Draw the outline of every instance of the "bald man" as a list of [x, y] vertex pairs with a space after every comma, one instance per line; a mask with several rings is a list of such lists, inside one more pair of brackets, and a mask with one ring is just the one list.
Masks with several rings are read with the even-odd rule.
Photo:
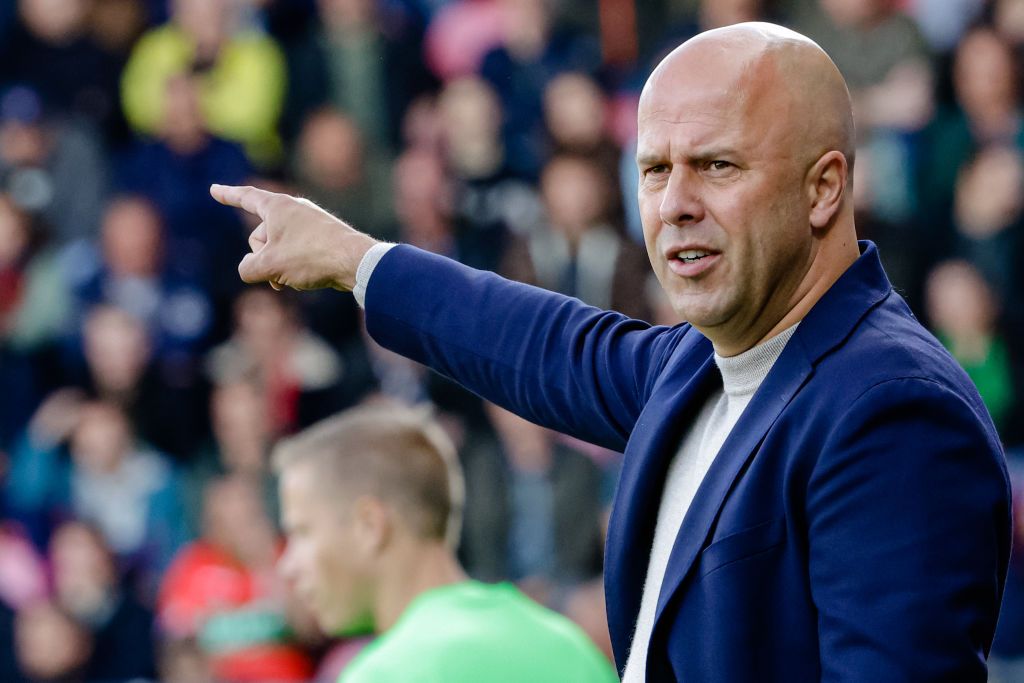
[[608, 533], [605, 574], [609, 622], [618, 667], [625, 681], [735, 682], [986, 681], [986, 661], [998, 614], [1010, 544], [1010, 495], [1000, 442], [977, 392], [943, 347], [919, 325], [883, 273], [874, 244], [856, 241], [850, 183], [855, 139], [849, 95], [837, 68], [813, 41], [778, 26], [753, 22], [704, 33], [677, 48], [653, 72], [640, 99], [638, 144], [639, 202], [650, 261], [673, 307], [687, 323], [672, 328], [656, 327], [464, 267], [408, 247], [381, 245], [303, 201], [246, 188], [213, 187], [216, 199], [258, 213], [264, 221], [239, 269], [245, 281], [303, 288], [326, 286], [352, 290], [365, 307], [369, 332], [383, 345], [432, 366], [495, 402], [547, 426], [626, 453]]

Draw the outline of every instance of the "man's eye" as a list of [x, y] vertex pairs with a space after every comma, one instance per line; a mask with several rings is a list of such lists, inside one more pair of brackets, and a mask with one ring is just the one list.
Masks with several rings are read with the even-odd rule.
[[646, 175], [663, 173], [667, 171], [667, 165], [663, 164], [659, 164], [648, 167], [644, 173]]
[[709, 169], [717, 171], [721, 171], [726, 170], [733, 165], [729, 162], [721, 160], [713, 160], [708, 165]]

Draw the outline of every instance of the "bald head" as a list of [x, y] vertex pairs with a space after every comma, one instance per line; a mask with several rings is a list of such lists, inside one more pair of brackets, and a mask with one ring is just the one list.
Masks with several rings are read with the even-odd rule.
[[658, 65], [645, 85], [640, 104], [641, 127], [645, 117], [666, 115], [686, 92], [704, 100], [709, 105], [740, 112], [766, 141], [786, 145], [804, 161], [812, 161], [829, 150], [841, 151], [852, 169], [855, 149], [855, 133], [850, 95], [842, 75], [827, 54], [812, 40], [785, 27], [763, 22], [749, 22], [711, 30], [698, 35], [679, 46]]
[[849, 188], [855, 141], [851, 102], [844, 80], [831, 60], [814, 42], [790, 30], [767, 23], [744, 23], [702, 33], [671, 52], [651, 74], [641, 97], [638, 115], [639, 202], [649, 258], [677, 313], [711, 339], [723, 356], [741, 352], [798, 320], [859, 255]]

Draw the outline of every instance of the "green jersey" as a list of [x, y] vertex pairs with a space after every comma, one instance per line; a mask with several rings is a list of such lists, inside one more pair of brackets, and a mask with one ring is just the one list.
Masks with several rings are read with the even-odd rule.
[[472, 580], [430, 590], [416, 597], [392, 628], [366, 647], [343, 672], [338, 683], [610, 683], [619, 681], [614, 669], [581, 629], [566, 618], [535, 603], [510, 584], [487, 585]]

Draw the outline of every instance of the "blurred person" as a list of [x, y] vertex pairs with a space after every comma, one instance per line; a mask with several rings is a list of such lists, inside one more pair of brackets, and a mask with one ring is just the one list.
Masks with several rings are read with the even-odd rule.
[[997, 298], [1005, 303], [1010, 317], [1018, 321], [1024, 313], [1024, 304], [1018, 299], [1023, 280], [1019, 266], [1024, 255], [1024, 159], [1019, 148], [1004, 146], [990, 146], [980, 150], [975, 158], [963, 167], [954, 192], [952, 218], [954, 230], [948, 252], [973, 263], [994, 287]]
[[996, 0], [992, 4], [992, 23], [999, 33], [1008, 40], [1018, 49], [1024, 45], [1024, 3], [1019, 0]]
[[819, 43], [836, 63], [849, 85], [857, 124], [858, 144], [873, 157], [873, 172], [868, 179], [873, 191], [876, 213], [888, 222], [913, 221], [919, 207], [916, 184], [920, 150], [915, 138], [931, 121], [935, 114], [934, 85], [934, 67], [929, 49], [916, 23], [890, 0], [816, 0], [796, 3], [793, 26]]
[[273, 519], [277, 519], [278, 509], [276, 482], [270, 471], [269, 456], [274, 434], [265, 394], [251, 381], [236, 380], [215, 386], [212, 390], [209, 403], [213, 440], [192, 457], [183, 474], [184, 509], [193, 536], [199, 534], [204, 493], [210, 482], [231, 474], [242, 475], [259, 486], [265, 508]]
[[997, 297], [976, 268], [966, 261], [957, 260], [940, 263], [928, 276], [926, 285], [928, 318], [932, 330], [964, 368], [976, 386], [997, 427], [1001, 430], [1005, 427], [1015, 405], [1014, 370], [1007, 341], [998, 326], [1000, 307]]
[[295, 430], [352, 403], [364, 389], [364, 380], [357, 368], [349, 368], [340, 354], [317, 335], [300, 319], [294, 302], [275, 296], [271, 290], [245, 290], [236, 301], [234, 309], [234, 329], [229, 339], [212, 349], [206, 358], [206, 372], [213, 385], [242, 381], [255, 383], [260, 389], [266, 403], [270, 428], [275, 437]]
[[792, 24], [820, 44], [835, 62], [846, 80], [855, 99], [858, 91], [884, 82], [894, 67], [901, 63], [928, 58], [928, 49], [918, 26], [890, 0], [799, 0], [790, 3]]
[[65, 391], [53, 394], [41, 406], [13, 451], [6, 489], [12, 512], [37, 531], [36, 539], [45, 540], [58, 522], [72, 515], [97, 525], [121, 564], [135, 572], [142, 587], [167, 566], [171, 556], [186, 539], [175, 472], [163, 456], [139, 443], [124, 413], [113, 403], [83, 401], [79, 395]]
[[[499, 197], [509, 198], [505, 191], [515, 191], [510, 187], [495, 186], [495, 196], [488, 197], [489, 208], [477, 206], [476, 222], [467, 223], [459, 208], [468, 209], [472, 204], [471, 194], [480, 200], [487, 196], [484, 186], [457, 182], [450, 177], [442, 159], [436, 152], [412, 148], [403, 153], [394, 163], [394, 202], [398, 221], [396, 229], [399, 240], [479, 268], [492, 269], [497, 267], [505, 242], [501, 221], [489, 225], [488, 211], [498, 209]], [[458, 206], [460, 200], [470, 204]]]
[[567, 72], [557, 76], [549, 82], [544, 92], [544, 107], [546, 127], [550, 135], [554, 154], [566, 154], [587, 157], [604, 170], [610, 179], [618, 176], [619, 151], [609, 135], [606, 97], [597, 82], [587, 74], [576, 72]]
[[296, 642], [293, 625], [289, 621], [289, 604], [283, 586], [274, 569], [282, 547], [257, 485], [243, 474], [233, 474], [211, 482], [203, 496], [203, 524], [201, 537], [181, 550], [163, 578], [158, 600], [158, 618], [162, 636], [176, 642], [182, 639], [195, 639], [215, 678], [233, 682], [254, 681], [306, 681], [312, 673], [311, 661]]
[[18, 609], [47, 596], [49, 587], [47, 583], [46, 569], [43, 558], [17, 524], [6, 520], [0, 520], [0, 603], [12, 609]]
[[448, 83], [440, 94], [438, 104], [445, 166], [452, 181], [451, 189], [453, 218], [463, 238], [474, 243], [480, 260], [469, 263], [475, 267], [494, 269], [498, 267], [509, 233], [523, 233], [539, 221], [541, 215], [539, 202], [531, 182], [510, 164], [507, 145], [501, 134], [503, 115], [501, 103], [493, 87], [480, 77], [465, 77]]
[[505, 13], [502, 0], [452, 0], [441, 7], [427, 27], [424, 45], [424, 58], [433, 73], [445, 83], [478, 73], [484, 58], [488, 53], [502, 44], [505, 32]]
[[513, 239], [503, 261], [501, 272], [507, 277], [579, 298], [590, 305], [616, 310], [639, 319], [647, 319], [650, 313], [646, 306], [643, 288], [648, 266], [644, 250], [621, 235], [613, 225], [609, 198], [614, 192], [614, 185], [595, 162], [583, 157], [563, 155], [554, 158], [545, 166], [541, 179], [541, 192], [547, 212], [546, 224], [535, 228], [529, 235]]
[[[108, 304], [98, 304], [86, 310], [81, 325], [80, 347], [73, 346], [65, 377], [72, 384], [83, 388], [90, 394], [117, 404], [130, 416], [134, 428], [145, 441], [179, 459], [184, 459], [193, 452], [206, 432], [205, 397], [207, 389], [199, 370], [186, 360], [169, 353], [165, 358], [155, 357], [153, 342], [143, 322], [125, 310]], [[172, 311], [161, 311], [161, 315], [170, 315]]]
[[118, 78], [123, 62], [122, 57], [95, 39], [91, 31], [90, 18], [99, 0], [11, 0], [8, 4], [17, 6], [17, 22], [10, 35], [0, 43], [0, 84], [24, 83], [38, 90], [47, 106], [60, 114], [78, 119], [97, 132], [113, 137], [121, 116], [118, 100]]
[[[59, 254], [47, 242], [47, 230], [42, 218], [18, 205], [10, 195], [0, 192], [0, 344], [23, 354], [43, 350], [63, 333], [68, 312], [68, 299]], [[23, 389], [20, 393], [24, 396], [32, 395], [30, 391]], [[31, 362], [28, 357], [23, 356], [23, 362]], [[12, 406], [13, 413], [19, 412]]]
[[[244, 232], [241, 221], [235, 213], [202, 201], [205, 184], [213, 178], [226, 175], [242, 181], [250, 176], [251, 168], [240, 146], [211, 133], [202, 101], [204, 87], [202, 75], [179, 74], [168, 76], [162, 83], [164, 96], [155, 139], [140, 139], [122, 155], [118, 168], [118, 187], [122, 192], [143, 196], [155, 205], [164, 219], [168, 262], [180, 277], [205, 287], [218, 305], [237, 291], [235, 284], [223, 276], [223, 267], [233, 260], [244, 245]], [[215, 5], [227, 0], [214, 0]]]
[[250, 160], [259, 165], [266, 165], [281, 159], [281, 144], [276, 130], [286, 90], [286, 66], [281, 49], [270, 36], [242, 25], [238, 4], [228, 0], [172, 0], [171, 21], [146, 32], [137, 42], [122, 75], [121, 96], [127, 120], [139, 134], [158, 135], [176, 118], [173, 92], [166, 87], [167, 83], [190, 73], [198, 82], [199, 106], [211, 134], [243, 145]]
[[367, 149], [362, 133], [351, 118], [334, 109], [324, 108], [312, 112], [304, 123], [295, 148], [292, 163], [298, 191], [333, 213], [348, 216], [365, 231], [383, 238], [394, 237], [388, 233], [393, 219], [390, 203], [391, 187], [388, 177], [389, 169], [384, 157]]
[[74, 121], [55, 117], [48, 109], [37, 91], [25, 85], [0, 86], [0, 181], [4, 190], [22, 207], [41, 216], [51, 228], [50, 240], [61, 246], [97, 235], [104, 198], [108, 190], [109, 176], [108, 160], [95, 135], [87, 128]]
[[141, 603], [121, 582], [113, 555], [100, 531], [89, 524], [81, 521], [69, 521], [57, 528], [50, 541], [49, 553], [52, 569], [56, 603], [91, 633], [92, 649], [84, 674], [87, 680], [109, 683], [125, 683], [142, 679], [152, 679], [156, 674], [154, 619], [152, 611]]
[[932, 49], [937, 53], [947, 53], [952, 51], [960, 41], [967, 29], [980, 18], [988, 5], [1007, 4], [998, 0], [994, 3], [988, 3], [984, 0], [915, 0], [906, 4], [906, 10], [916, 21]]
[[793, 681], [930, 678], [983, 681], [1011, 547], [1010, 486], [998, 434], [967, 374], [914, 317], [887, 280], [874, 244], [858, 242], [849, 185], [856, 144], [851, 100], [840, 71], [816, 43], [779, 25], [752, 22], [707, 32], [675, 49], [650, 75], [639, 104], [638, 195], [651, 265], [686, 325], [659, 329], [406, 246], [381, 244], [307, 202], [250, 188], [213, 186], [213, 198], [259, 215], [263, 222], [238, 270], [244, 281], [298, 289], [327, 287], [350, 290], [365, 308], [368, 329], [381, 344], [447, 374], [472, 390], [534, 421], [626, 454], [606, 543], [606, 587], [612, 647], [627, 680]]
[[42, 387], [46, 385], [48, 370], [53, 364], [47, 364], [54, 343], [65, 324], [68, 298], [62, 285], [56, 254], [45, 243], [45, 229], [42, 219], [18, 206], [9, 196], [0, 191], [0, 384], [5, 390], [0, 396], [0, 454], [8, 447], [31, 416]]
[[1019, 72], [1011, 46], [1004, 38], [990, 28], [978, 27], [968, 32], [957, 46], [952, 67], [952, 78], [955, 100], [952, 105], [942, 108], [926, 132], [923, 147], [925, 151], [920, 174], [920, 189], [928, 221], [940, 221], [950, 215], [957, 178], [974, 155], [990, 145], [1017, 147], [1024, 145], [1024, 115], [1019, 100]]
[[492, 404], [486, 404], [488, 417], [496, 433], [507, 471], [507, 514], [506, 531], [494, 530], [499, 539], [504, 537], [507, 542], [508, 576], [547, 595], [549, 604], [557, 603], [558, 595], [600, 574], [603, 543], [600, 533], [600, 473], [594, 462], [583, 455], [555, 441], [553, 433]]
[[50, 600], [44, 600], [25, 607], [17, 613], [14, 626], [16, 660], [26, 683], [91, 683], [85, 671], [92, 649], [92, 643], [87, 629]]
[[479, 73], [498, 93], [504, 113], [502, 132], [509, 168], [527, 177], [537, 177], [544, 159], [543, 102], [544, 87], [558, 73], [571, 70], [592, 74], [600, 64], [600, 53], [596, 42], [587, 36], [576, 34], [556, 25], [548, 0], [502, 0], [506, 24], [503, 43], [485, 56]]
[[306, 34], [288, 46], [288, 58], [291, 83], [287, 126], [296, 132], [311, 111], [328, 106], [348, 116], [363, 134], [371, 158], [379, 154], [391, 156], [400, 146], [401, 125], [406, 110], [416, 97], [435, 88], [433, 80], [423, 64], [421, 47], [423, 28], [414, 14], [404, 9], [400, 3], [386, 3], [375, 0], [316, 0], [320, 21], [311, 24]]
[[508, 584], [493, 586], [467, 580], [454, 555], [453, 543], [459, 532], [463, 489], [454, 449], [439, 427], [419, 411], [386, 405], [343, 413], [277, 445], [274, 458], [281, 480], [282, 517], [289, 540], [279, 568], [297, 594], [314, 612], [323, 631], [339, 635], [371, 630], [380, 635], [342, 672], [341, 683], [442, 679], [449, 681], [519, 681], [616, 680], [613, 669], [581, 632], [568, 621], [537, 606]]
[[81, 273], [70, 276], [76, 310], [85, 311], [100, 303], [112, 305], [126, 312], [145, 325], [153, 347], [153, 354], [177, 365], [187, 365], [202, 346], [213, 324], [212, 305], [206, 292], [181, 274], [182, 269], [169, 262], [162, 218], [150, 201], [140, 196], [125, 195], [114, 199], [107, 205], [102, 223], [98, 253], [91, 264], [80, 264]]

